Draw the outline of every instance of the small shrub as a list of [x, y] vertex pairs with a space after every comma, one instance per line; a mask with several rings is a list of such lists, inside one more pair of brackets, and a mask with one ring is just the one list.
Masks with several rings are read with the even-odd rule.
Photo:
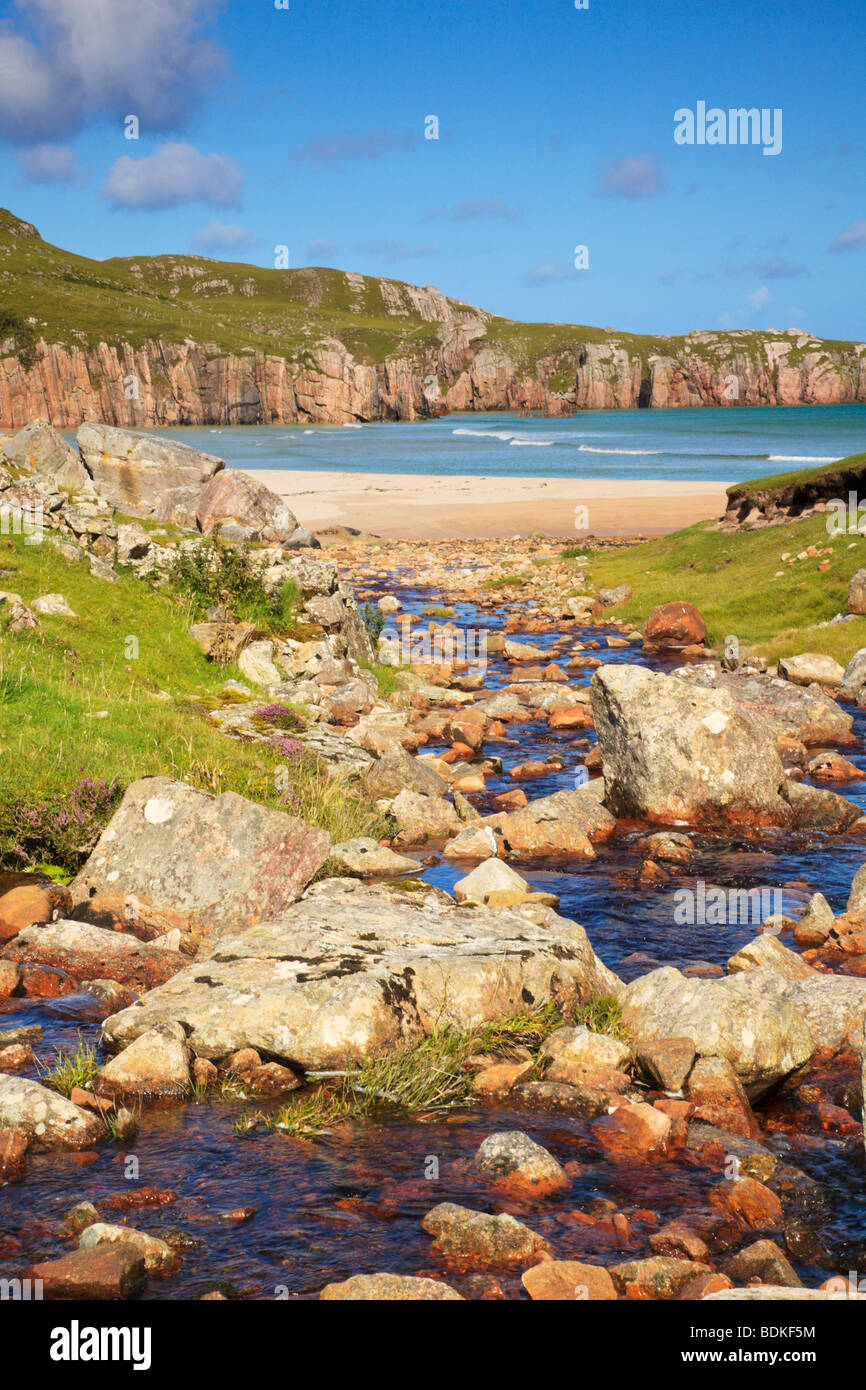
[[374, 652], [378, 647], [378, 642], [384, 628], [386, 620], [384, 615], [377, 609], [372, 607], [369, 603], [365, 603], [361, 613], [362, 620], [370, 638]]
[[57, 793], [35, 803], [23, 796], [4, 809], [0, 823], [0, 834], [18, 857], [29, 865], [45, 861], [73, 874], [90, 853], [118, 805], [124, 790], [119, 778], [107, 779], [84, 778], [64, 793]]
[[262, 722], [271, 727], [287, 731], [298, 731], [304, 727], [304, 721], [298, 713], [280, 704], [276, 703], [265, 706], [253, 712], [251, 718]]
[[267, 592], [261, 574], [245, 548], [223, 545], [217, 539], [209, 538], [194, 546], [182, 548], [176, 552], [168, 576], [171, 586], [190, 599], [194, 616], [201, 619], [211, 606], [222, 605], [230, 608], [232, 618], [254, 623], [270, 632], [285, 631], [292, 626], [300, 599], [296, 586], [287, 580], [276, 592]]

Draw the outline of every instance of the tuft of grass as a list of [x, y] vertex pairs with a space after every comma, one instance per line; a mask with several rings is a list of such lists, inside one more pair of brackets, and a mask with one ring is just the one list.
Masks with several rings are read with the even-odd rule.
[[75, 1088], [90, 1089], [93, 1080], [99, 1069], [96, 1045], [85, 1042], [79, 1033], [77, 1046], [74, 1051], [58, 1050], [52, 1066], [37, 1063], [42, 1084], [68, 1098]]
[[217, 538], [210, 538], [191, 548], [178, 548], [167, 577], [175, 591], [189, 596], [194, 617], [201, 618], [212, 605], [229, 605], [233, 619], [252, 623], [271, 634], [288, 634], [300, 611], [300, 596], [296, 585], [290, 581], [284, 582], [277, 591], [269, 594], [262, 581], [261, 572], [254, 564], [249, 551], [242, 546], [224, 544]]
[[586, 1004], [575, 1009], [574, 1021], [576, 1025], [583, 1025], [592, 1032], [603, 1034], [627, 1043], [628, 1035], [622, 1016], [622, 1007], [619, 1001], [610, 995], [593, 999]]
[[402, 672], [405, 668], [377, 663], [366, 659], [359, 659], [358, 664], [362, 669], [372, 672], [376, 677], [379, 695], [386, 700], [392, 695], [403, 688], [400, 677]]
[[294, 1137], [309, 1137], [326, 1131], [340, 1122], [367, 1117], [384, 1108], [395, 1108], [415, 1113], [442, 1114], [470, 1103], [474, 1073], [467, 1065], [472, 1055], [508, 1055], [517, 1045], [537, 1047], [562, 1023], [553, 1003], [538, 1009], [490, 1022], [464, 1033], [448, 1025], [437, 1026], [430, 1035], [390, 1052], [369, 1059], [341, 1073], [321, 1073], [322, 1086], [297, 1096], [274, 1114], [245, 1112], [235, 1124], [237, 1134], [247, 1135], [259, 1128], [275, 1129]]
[[499, 590], [510, 587], [518, 587], [529, 581], [533, 577], [524, 573], [515, 573], [504, 576], [486, 580], [481, 583], [480, 588], [484, 590]]

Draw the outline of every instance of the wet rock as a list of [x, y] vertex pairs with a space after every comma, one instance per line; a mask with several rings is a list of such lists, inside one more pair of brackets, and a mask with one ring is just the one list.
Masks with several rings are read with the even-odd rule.
[[113, 979], [119, 983], [146, 989], [164, 982], [189, 962], [181, 953], [162, 950], [123, 933], [105, 930], [80, 922], [61, 920], [44, 926], [27, 927], [3, 948], [2, 958], [29, 965], [36, 963], [60, 968], [76, 981], [87, 979]]
[[803, 1284], [779, 1246], [769, 1240], [761, 1240], [742, 1250], [725, 1264], [725, 1273], [733, 1282], [746, 1284], [755, 1281], [778, 1287], [801, 1288]]
[[119, 1247], [130, 1246], [143, 1258], [145, 1269], [148, 1273], [162, 1275], [173, 1273], [181, 1264], [177, 1254], [166, 1242], [129, 1227], [97, 1222], [87, 1226], [79, 1238], [79, 1250], [99, 1249], [107, 1245]]
[[756, 1179], [744, 1176], [724, 1182], [710, 1192], [710, 1202], [733, 1216], [744, 1227], [758, 1229], [769, 1229], [781, 1227], [783, 1223], [783, 1212], [780, 1200], [770, 1188]]
[[98, 1211], [90, 1202], [84, 1201], [73, 1206], [64, 1216], [57, 1231], [58, 1237], [62, 1239], [77, 1238], [88, 1228], [101, 1220]]
[[696, 1062], [688, 1081], [688, 1096], [694, 1107], [694, 1115], [697, 1120], [749, 1137], [757, 1137], [761, 1131], [740, 1081], [729, 1061], [718, 1057], [702, 1057]]
[[643, 838], [635, 843], [635, 849], [650, 859], [664, 863], [690, 864], [694, 856], [694, 846], [689, 836], [671, 832], [658, 832]]
[[531, 1061], [518, 1063], [496, 1063], [486, 1067], [477, 1074], [473, 1081], [473, 1093], [479, 1097], [490, 1100], [504, 1098], [522, 1080], [532, 1072], [535, 1064]]
[[812, 653], [804, 653], [796, 656], [778, 659], [778, 671], [780, 677], [794, 684], [808, 687], [813, 684], [823, 687], [838, 689], [842, 685], [845, 671], [833, 658], [822, 654]]
[[188, 1092], [190, 1084], [190, 1055], [184, 1028], [180, 1023], [169, 1022], [157, 1025], [140, 1036], [118, 1056], [101, 1068], [94, 1080], [94, 1092], [115, 1099], [139, 1098], [143, 1099], [178, 1098]]
[[576, 1261], [549, 1260], [538, 1264], [524, 1272], [521, 1280], [532, 1301], [615, 1301], [618, 1295], [611, 1276], [605, 1268]]
[[512, 1099], [524, 1110], [537, 1110], [594, 1118], [607, 1115], [612, 1101], [622, 1095], [624, 1079], [621, 1073], [600, 1073], [596, 1071], [578, 1084], [543, 1081], [528, 1081], [516, 1083], [512, 1092]]
[[442, 1203], [428, 1212], [422, 1222], [422, 1229], [433, 1238], [435, 1248], [445, 1257], [467, 1262], [471, 1265], [494, 1266], [533, 1260], [550, 1250], [549, 1242], [510, 1215], [505, 1214], [493, 1216], [473, 1211], [452, 1203]]
[[685, 1259], [697, 1262], [705, 1262], [709, 1254], [708, 1246], [702, 1238], [684, 1222], [671, 1222], [649, 1236], [650, 1247], [656, 1255]]
[[814, 780], [825, 782], [840, 783], [863, 780], [864, 772], [849, 760], [836, 753], [821, 753], [808, 762], [806, 769], [807, 774]]
[[405, 891], [401, 902], [359, 884], [353, 890], [321, 884], [328, 892], [310, 895], [277, 918], [207, 947], [210, 954], [102, 1025], [104, 1038], [114, 1048], [130, 1042], [156, 1024], [172, 1019], [186, 1025], [190, 1047], [198, 1055], [217, 1059], [248, 1045], [276, 1059], [310, 1068], [337, 1067], [404, 1040], [417, 1038], [448, 1022], [465, 1032], [480, 1022], [520, 1012], [530, 1004], [616, 994], [623, 986], [594, 955], [582, 928], [543, 908], [522, 910], [542, 914], [543, 926], [518, 912], [458, 907], [423, 893]]
[[345, 1281], [326, 1285], [319, 1296], [321, 1301], [462, 1301], [462, 1296], [447, 1284], [437, 1280], [385, 1273], [369, 1275], [356, 1275]]
[[28, 1044], [14, 1044], [0, 1049], [0, 1072], [13, 1073], [20, 1071], [34, 1064], [34, 1053]]
[[0, 959], [0, 999], [12, 997], [18, 990], [21, 983], [21, 970], [17, 963]]
[[106, 1128], [97, 1116], [87, 1113], [55, 1092], [33, 1081], [0, 1074], [0, 1127], [21, 1128], [26, 1132], [33, 1150], [81, 1150], [89, 1148], [106, 1137]]
[[30, 1144], [30, 1133], [24, 1126], [0, 1128], [0, 1183], [22, 1181], [26, 1175], [27, 1152]]
[[796, 944], [806, 949], [823, 946], [830, 934], [835, 920], [835, 916], [823, 894], [817, 893], [812, 896], [803, 915], [795, 926], [794, 937]]
[[851, 828], [861, 817], [863, 811], [857, 804], [826, 790], [795, 782], [787, 782], [783, 790], [791, 810], [790, 828], [800, 831], [819, 831], [829, 834], [841, 834]]
[[273, 915], [292, 903], [326, 860], [329, 848], [328, 833], [283, 813], [260, 806], [230, 792], [214, 797], [167, 778], [149, 778], [133, 783], [73, 886], [73, 894], [79, 901], [96, 893], [117, 891], [119, 886], [148, 906], [185, 912], [191, 922], [218, 937]]
[[653, 609], [643, 629], [643, 637], [646, 644], [657, 647], [674, 648], [703, 642], [707, 632], [706, 624], [698, 611], [693, 605], [683, 602], [669, 602]]
[[473, 1158], [473, 1168], [510, 1192], [529, 1197], [545, 1197], [554, 1195], [566, 1189], [570, 1184], [567, 1175], [554, 1157], [520, 1130], [493, 1134], [484, 1140]]
[[473, 824], [466, 826], [451, 840], [444, 847], [443, 854], [446, 858], [454, 860], [483, 861], [494, 859], [499, 851], [499, 844], [491, 827], [487, 825]]
[[779, 1168], [779, 1159], [763, 1144], [755, 1140], [696, 1121], [689, 1126], [686, 1149], [703, 1163], [727, 1171], [734, 1160], [736, 1176], [750, 1176], [762, 1181], [769, 1181]]
[[566, 1027], [557, 1029], [544, 1043], [539, 1054], [539, 1069], [547, 1080], [571, 1083], [580, 1080], [580, 1073], [587, 1065], [613, 1070], [627, 1071], [631, 1060], [631, 1050], [628, 1044], [616, 1038], [601, 1033], [593, 1032], [582, 1025], [574, 1028]]
[[612, 1114], [603, 1116], [593, 1123], [593, 1134], [608, 1155], [618, 1160], [634, 1160], [643, 1161], [666, 1153], [671, 1130], [671, 1121], [669, 1117], [649, 1104], [640, 1103], [620, 1107]]
[[780, 791], [785, 780], [771, 728], [759, 717], [743, 710], [726, 690], [709, 691], [641, 667], [608, 665], [594, 674], [590, 689], [605, 781], [605, 802], [615, 815], [672, 824], [711, 825], [737, 823], [784, 826], [791, 821], [791, 810]]
[[677, 1093], [681, 1092], [694, 1064], [697, 1055], [692, 1038], [672, 1037], [650, 1040], [636, 1047], [636, 1060], [639, 1068], [647, 1078], [667, 1092]]
[[515, 812], [488, 817], [486, 822], [501, 840], [507, 855], [520, 860], [551, 858], [567, 854], [570, 858], [591, 859], [596, 857], [594, 845], [608, 840], [615, 829], [615, 818], [595, 798], [578, 791], [563, 791], [532, 801], [524, 808]]
[[395, 876], [409, 872], [418, 873], [418, 861], [396, 853], [369, 837], [360, 837], [331, 846], [328, 863], [341, 873], [362, 878], [381, 876]]
[[111, 1244], [76, 1250], [56, 1260], [35, 1265], [28, 1270], [28, 1277], [43, 1282], [43, 1296], [47, 1299], [70, 1301], [126, 1299], [138, 1292], [144, 1285], [146, 1278], [144, 1258], [139, 1250], [129, 1242], [115, 1245]]
[[709, 1266], [697, 1261], [664, 1256], [655, 1256], [650, 1258], [634, 1260], [622, 1263], [609, 1269], [609, 1274], [618, 1293], [632, 1299], [656, 1299], [663, 1300], [676, 1298], [686, 1285], [700, 1275], [713, 1273]]
[[638, 1057], [655, 1040], [677, 1036], [690, 1038], [698, 1056], [727, 1058], [751, 1099], [806, 1063], [816, 1049], [811, 1032], [799, 1010], [787, 998], [767, 998], [745, 987], [744, 979], [755, 971], [722, 980], [687, 979], [673, 967], [664, 967], [638, 979], [627, 988], [623, 1001], [623, 1018]]

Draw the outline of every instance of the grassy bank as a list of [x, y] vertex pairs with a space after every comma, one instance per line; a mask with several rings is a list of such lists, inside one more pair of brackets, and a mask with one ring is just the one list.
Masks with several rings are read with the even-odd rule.
[[[852, 574], [866, 563], [866, 539], [856, 536], [829, 537], [824, 516], [754, 531], [728, 533], [712, 530], [704, 523], [631, 548], [593, 554], [588, 571], [597, 588], [629, 584], [634, 592], [631, 601], [614, 612], [641, 625], [655, 605], [680, 600], [695, 604], [708, 626], [707, 643], [718, 647], [730, 634], [771, 660], [809, 650], [829, 654], [844, 665], [855, 651], [866, 644], [866, 618], [824, 628], [816, 626], [846, 609], [848, 586]], [[811, 547], [822, 554], [804, 555]]]
[[[47, 593], [63, 593], [76, 618], [40, 616], [38, 630], [0, 636], [0, 855], [8, 867], [20, 865], [21, 824], [31, 825], [35, 808], [46, 828], [41, 851], [38, 832], [26, 852], [32, 863], [45, 858], [74, 868], [77, 856], [76, 833], [86, 841], [93, 816], [110, 815], [114, 787], [147, 775], [170, 775], [215, 794], [231, 789], [255, 801], [288, 810], [328, 829], [335, 839], [381, 831], [381, 818], [372, 806], [355, 798], [311, 757], [236, 741], [213, 727], [201, 702], [219, 700], [222, 683], [241, 674], [234, 667], [211, 664], [187, 634], [198, 603], [192, 594], [156, 591], [128, 573], [114, 583], [91, 576], [86, 563], [68, 564], [49, 541], [28, 547], [20, 537], [0, 537], [0, 589], [20, 594], [26, 604]], [[287, 795], [278, 783], [277, 769], [288, 765], [292, 783]], [[78, 797], [74, 790], [85, 782], [99, 785]]]

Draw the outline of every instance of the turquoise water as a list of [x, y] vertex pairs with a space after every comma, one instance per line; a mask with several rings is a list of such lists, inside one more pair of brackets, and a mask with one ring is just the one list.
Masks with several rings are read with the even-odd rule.
[[492, 477], [518, 476], [734, 481], [821, 464], [866, 450], [866, 404], [836, 406], [725, 408], [585, 412], [565, 419], [521, 418], [505, 413], [457, 414], [431, 421], [358, 425], [177, 428], [159, 432], [223, 457], [233, 467]]

